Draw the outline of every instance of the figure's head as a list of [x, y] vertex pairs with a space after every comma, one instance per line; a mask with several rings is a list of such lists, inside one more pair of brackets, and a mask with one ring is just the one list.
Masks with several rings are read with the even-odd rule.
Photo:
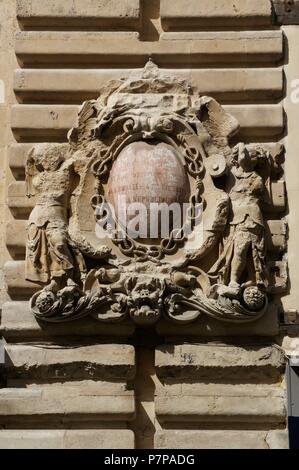
[[240, 167], [246, 172], [248, 172], [253, 171], [257, 163], [258, 154], [256, 150], [254, 148], [250, 149], [243, 143], [239, 143], [233, 150], [233, 161], [234, 159], [236, 165]]
[[268, 161], [269, 163], [269, 154], [266, 149], [258, 145], [250, 144], [246, 147], [249, 154], [250, 160], [253, 161], [255, 166], [259, 166], [267, 164]]
[[232, 157], [232, 161], [234, 165], [241, 167], [244, 171], [249, 172], [254, 170], [262, 164], [264, 164], [267, 160], [267, 153], [262, 147], [255, 145], [247, 145], [240, 143], [233, 148]]
[[250, 171], [254, 170], [255, 167], [257, 162], [257, 157], [256, 153], [252, 152], [249, 151], [247, 147], [243, 144], [240, 144], [239, 149], [239, 153], [238, 162], [244, 171]]
[[44, 144], [39, 144], [34, 147], [33, 153], [33, 157], [36, 168], [40, 171], [54, 171], [58, 169], [64, 159], [61, 146], [60, 144], [50, 143], [46, 143]]

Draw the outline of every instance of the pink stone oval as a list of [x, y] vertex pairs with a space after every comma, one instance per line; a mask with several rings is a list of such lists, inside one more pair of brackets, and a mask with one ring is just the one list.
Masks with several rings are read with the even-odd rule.
[[[188, 177], [178, 154], [176, 150], [171, 146], [165, 143], [151, 143], [139, 141], [128, 145], [121, 151], [113, 165], [109, 177], [107, 189], [107, 200], [113, 205], [116, 215], [121, 223], [126, 223], [132, 218], [132, 214], [127, 211], [128, 206], [136, 203], [144, 205], [147, 211], [147, 223], [148, 221], [152, 203], [159, 204], [163, 203], [169, 205], [176, 203], [182, 206], [183, 203], [188, 203], [190, 195], [190, 187]], [[122, 219], [126, 212], [126, 220]]]

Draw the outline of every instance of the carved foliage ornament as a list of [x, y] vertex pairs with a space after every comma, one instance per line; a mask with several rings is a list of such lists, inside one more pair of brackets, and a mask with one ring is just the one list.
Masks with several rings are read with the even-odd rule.
[[[204, 315], [228, 322], [243, 323], [254, 321], [261, 317], [276, 294], [282, 294], [287, 288], [286, 263], [286, 227], [283, 218], [285, 203], [283, 168], [284, 148], [279, 145], [230, 145], [231, 138], [239, 131], [239, 123], [212, 98], [198, 95], [186, 82], [165, 75], [150, 61], [141, 72], [135, 72], [129, 79], [108, 83], [98, 99], [85, 102], [79, 113], [77, 126], [70, 131], [68, 144], [38, 144], [29, 152], [26, 168], [28, 197], [34, 196], [36, 204], [30, 216], [27, 229], [26, 278], [42, 286], [30, 301], [32, 312], [39, 319], [48, 322], [66, 322], [90, 315], [101, 322], [116, 322], [130, 317], [136, 324], [152, 325], [162, 317], [177, 323], [189, 323]], [[178, 225], [162, 208], [184, 208]], [[151, 207], [159, 208], [154, 234], [147, 230], [152, 220]], [[139, 228], [143, 223], [147, 232], [135, 237], [129, 227], [135, 224]], [[137, 222], [131, 206], [144, 209]], [[164, 222], [169, 230], [162, 234]]]

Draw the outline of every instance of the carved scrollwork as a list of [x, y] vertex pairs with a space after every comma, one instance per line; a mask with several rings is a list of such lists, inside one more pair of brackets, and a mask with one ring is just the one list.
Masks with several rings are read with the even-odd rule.
[[[258, 320], [267, 310], [273, 296], [283, 294], [287, 289], [285, 202], [285, 190], [283, 176], [284, 148], [280, 145], [238, 144], [231, 147], [230, 140], [238, 130], [240, 124], [213, 99], [198, 95], [187, 83], [165, 75], [150, 61], [141, 73], [136, 73], [126, 80], [108, 85], [98, 99], [84, 102], [78, 118], [78, 126], [69, 132], [69, 145], [55, 144], [36, 145], [29, 153], [26, 166], [28, 196], [36, 196], [36, 204], [29, 218], [26, 263], [26, 278], [42, 286], [30, 301], [32, 312], [39, 320], [47, 322], [65, 322], [89, 316], [100, 322], [114, 322], [128, 319], [141, 326], [152, 326], [162, 318], [178, 324], [191, 323], [202, 317], [209, 317], [220, 321], [240, 324]], [[187, 205], [179, 225], [169, 224], [169, 233], [154, 237], [150, 235], [134, 237], [128, 229], [132, 218], [124, 222], [120, 211], [116, 208], [115, 199], [120, 194], [129, 194], [130, 202], [161, 203]]]

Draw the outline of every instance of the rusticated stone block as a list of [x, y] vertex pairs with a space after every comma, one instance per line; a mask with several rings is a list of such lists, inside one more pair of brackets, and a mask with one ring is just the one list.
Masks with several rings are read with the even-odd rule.
[[230, 449], [270, 449], [274, 448], [270, 442], [272, 435], [276, 435], [285, 436], [278, 443], [277, 449], [288, 449], [287, 441], [284, 439], [287, 435], [287, 431], [269, 431], [229, 430], [222, 431], [214, 430], [162, 430], [156, 432], [155, 439], [155, 447], [158, 449]]
[[[168, 344], [156, 349], [156, 372], [162, 383], [157, 387], [156, 406], [156, 412], [161, 423], [205, 423], [215, 427], [222, 423], [237, 423], [241, 427], [246, 423], [266, 423], [272, 426], [279, 426], [286, 422], [286, 405], [285, 392], [281, 385], [282, 375], [284, 371], [285, 360], [281, 351], [274, 346], [250, 345], [246, 346], [185, 344], [177, 345]], [[267, 433], [262, 436], [258, 433], [253, 433], [251, 442], [247, 444], [253, 448], [267, 448], [265, 441]], [[205, 448], [209, 445], [214, 446], [206, 439], [211, 439], [211, 435], [197, 433], [199, 448]], [[227, 448], [247, 448], [241, 433], [239, 440], [232, 444]], [[225, 437], [219, 441], [219, 448], [226, 445]], [[176, 439], [171, 433], [168, 437]]]
[[162, 378], [169, 378], [174, 377], [178, 380], [197, 379], [205, 380], [207, 378], [221, 380], [228, 378], [238, 377], [238, 380], [248, 381], [259, 380], [263, 380], [278, 381], [284, 369], [285, 361], [283, 354], [277, 347], [273, 346], [230, 346], [208, 345], [183, 344], [181, 345], [164, 345], [157, 348], [155, 361], [157, 374]]
[[6, 354], [5, 364], [7, 377], [20, 377], [33, 379], [62, 379], [66, 380], [87, 379], [100, 380], [119, 379], [130, 380], [134, 378], [135, 372], [135, 354], [134, 347], [129, 345], [107, 344], [76, 347], [58, 347], [47, 348], [32, 346], [6, 344], [5, 348]]
[[83, 63], [87, 65], [101, 64], [106, 66], [113, 65], [125, 65], [143, 66], [149, 57], [161, 65], [212, 63], [238, 62], [247, 63], [276, 63], [283, 57], [283, 37], [281, 31], [220, 32], [182, 33], [162, 33], [160, 41], [146, 42], [139, 41], [137, 33], [111, 32], [38, 32], [20, 32], [16, 38], [16, 53], [22, 64], [27, 66], [39, 64], [54, 64], [64, 69], [65, 64], [74, 64]]
[[[268, 93], [280, 94], [282, 89], [282, 69], [257, 69], [235, 70], [233, 71], [221, 69], [211, 70], [195, 70], [184, 69], [175, 72], [183, 78], [189, 78], [192, 84], [204, 94], [208, 92], [214, 93], [229, 94], [252, 93], [264, 95]], [[69, 90], [68, 83], [73, 81], [71, 79], [73, 71], [64, 70], [59, 72], [55, 71], [32, 70], [28, 72], [28, 80], [30, 81], [31, 72], [35, 76], [34, 81], [34, 85], [27, 85], [32, 92], [36, 88], [39, 93], [42, 89], [47, 94], [52, 85], [57, 91], [61, 89], [65, 95]], [[8, 149], [9, 161], [9, 166], [16, 179], [20, 180], [24, 180], [25, 176], [25, 164], [28, 152], [35, 144], [33, 143], [20, 143], [10, 145]], [[261, 145], [274, 152], [277, 147], [277, 143], [262, 143]], [[88, 75], [97, 80], [97, 71], [89, 70]], [[232, 79], [236, 80], [237, 75], [240, 75], [240, 81], [237, 86], [232, 83]], [[47, 80], [47, 72], [53, 72], [53, 86], [49, 75]], [[81, 70], [77, 72], [80, 78], [80, 82], [84, 81], [80, 76]], [[174, 73], [173, 69], [168, 73]], [[213, 83], [210, 82], [213, 75]], [[68, 144], [62, 143], [62, 147]], [[22, 194], [25, 195], [25, 187]], [[72, 83], [69, 87], [73, 89]], [[78, 84], [78, 88], [82, 85]], [[64, 84], [60, 85], [62, 81]]]
[[51, 421], [54, 422], [63, 418], [64, 422], [85, 420], [110, 422], [113, 421], [128, 421], [134, 418], [135, 412], [134, 393], [130, 391], [126, 391], [120, 392], [118, 387], [113, 394], [113, 384], [111, 384], [111, 389], [110, 394], [103, 395], [96, 382], [91, 382], [87, 383], [83, 381], [78, 385], [62, 384], [55, 386], [29, 388], [25, 389], [9, 388], [2, 389], [0, 392], [0, 424], [11, 423], [9, 424], [18, 423], [23, 420], [31, 422]]
[[8, 147], [8, 154], [9, 166], [14, 176], [18, 180], [23, 180], [25, 177], [25, 168], [26, 158], [29, 151], [33, 144], [13, 144]]
[[15, 260], [21, 257], [25, 257], [26, 230], [26, 225], [27, 225], [26, 221], [22, 220], [13, 220], [8, 222], [6, 228], [6, 245], [11, 255]]
[[[35, 144], [33, 143], [23, 143], [21, 144], [11, 144], [8, 148], [8, 152], [9, 166], [16, 180], [25, 180], [25, 165], [29, 150], [31, 150]], [[60, 144], [66, 148], [68, 144]], [[44, 80], [41, 76], [39, 80]]]
[[82, 28], [82, 24], [86, 28], [96, 26], [112, 27], [117, 30], [118, 28], [138, 26], [138, 22], [140, 13], [140, 0], [109, 0], [108, 2], [104, 0], [75, 0], [56, 0], [49, 2], [41, 2], [38, 0], [17, 0], [17, 16], [22, 25], [27, 28], [34, 27], [42, 27], [46, 28], [50, 26], [57, 28], [61, 27], [65, 28], [78, 27]]
[[16, 340], [32, 338], [45, 339], [55, 336], [62, 337], [70, 336], [79, 337], [84, 337], [89, 336], [94, 337], [98, 336], [116, 338], [126, 338], [132, 336], [135, 330], [134, 324], [130, 321], [125, 321], [118, 324], [116, 329], [114, 323], [102, 323], [98, 322], [92, 318], [85, 318], [71, 322], [66, 325], [58, 324], [48, 324], [46, 328], [38, 322], [31, 312], [27, 301], [19, 301], [17, 302], [7, 302], [3, 305], [0, 329], [1, 334], [8, 340]]
[[[115, 69], [111, 68], [98, 70], [50, 69], [16, 69], [14, 77], [14, 90], [21, 101], [28, 103], [54, 102], [59, 103], [80, 103], [85, 100], [97, 97], [100, 88], [112, 79], [116, 80], [126, 76], [129, 71], [124, 69]], [[191, 85], [197, 88], [201, 94], [211, 95], [226, 102], [238, 98], [245, 101], [249, 99], [276, 99], [282, 97], [283, 91], [283, 74], [281, 68], [227, 69], [187, 69], [165, 69], [167, 73], [190, 80]], [[11, 156], [11, 167], [18, 168], [17, 149], [15, 149], [16, 155]]]
[[285, 210], [286, 206], [286, 193], [285, 182], [283, 181], [278, 181], [272, 184], [272, 191], [273, 205], [275, 210], [279, 212], [283, 212]]
[[260, 396], [250, 396], [250, 388], [248, 387], [248, 394], [240, 394], [237, 386], [232, 389], [228, 395], [225, 391], [225, 385], [223, 385], [223, 391], [219, 390], [217, 392], [210, 390], [210, 394], [201, 396], [189, 395], [189, 400], [187, 395], [179, 396], [172, 396], [170, 401], [169, 397], [158, 396], [155, 401], [158, 419], [163, 423], [175, 422], [178, 423], [186, 422], [209, 423], [259, 423], [277, 425], [285, 423], [286, 415], [284, 392], [280, 392], [281, 396], [274, 396], [271, 392], [267, 395], [262, 392]]
[[241, 26], [270, 25], [273, 19], [270, 0], [250, 0], [250, 3], [246, 0], [236, 0], [233, 2], [230, 0], [223, 0], [220, 5], [218, 0], [181, 0], [177, 3], [172, 0], [161, 0], [161, 17], [163, 24], [166, 28], [181, 29], [193, 27], [198, 28], [202, 26], [218, 26], [222, 25]]
[[282, 252], [286, 250], [287, 242], [287, 226], [285, 221], [281, 220], [269, 220], [267, 223], [269, 230], [267, 236], [268, 249], [275, 252]]
[[122, 430], [116, 429], [97, 429], [83, 430], [0, 430], [0, 448], [3, 449], [134, 449], [134, 435], [132, 431], [126, 429]]

